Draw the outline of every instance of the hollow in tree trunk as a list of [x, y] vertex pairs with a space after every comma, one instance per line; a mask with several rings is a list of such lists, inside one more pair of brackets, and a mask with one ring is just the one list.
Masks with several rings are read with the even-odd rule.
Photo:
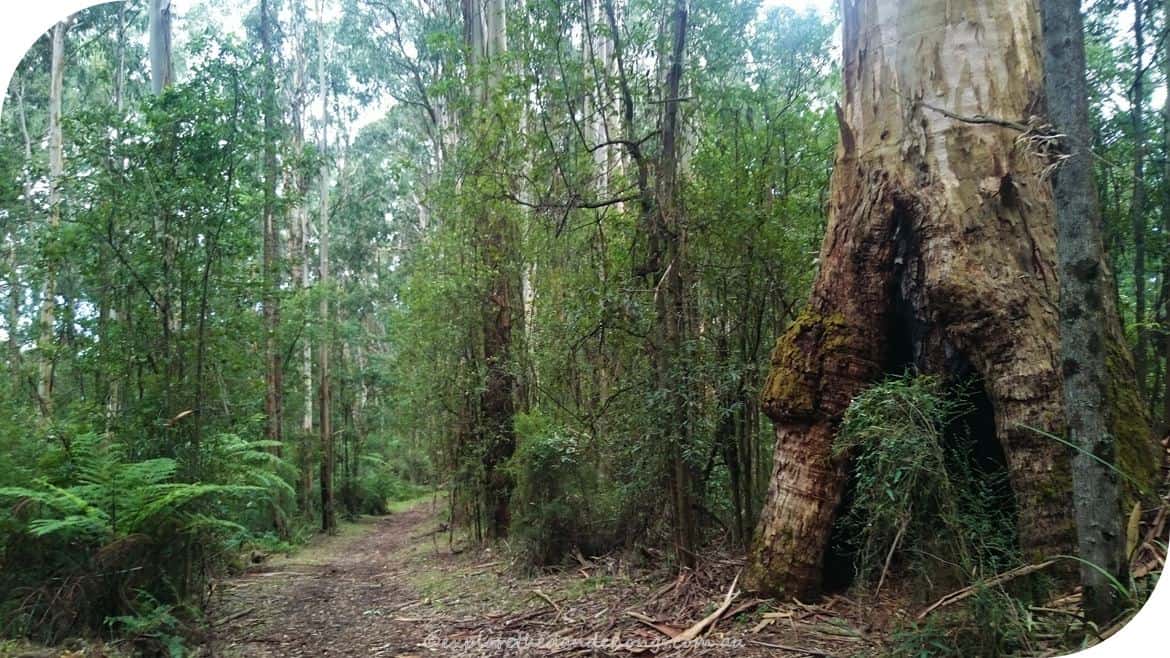
[[[823, 559], [849, 474], [848, 457], [833, 457], [832, 444], [842, 415], [853, 396], [885, 374], [910, 369], [981, 382], [994, 414], [994, 438], [1003, 452], [1017, 511], [1018, 539], [1027, 560], [1068, 551], [1075, 545], [1068, 448], [1029, 428], [1060, 434], [1064, 431], [1057, 304], [1053, 200], [1044, 172], [1047, 162], [1021, 134], [1033, 117], [1044, 113], [1039, 47], [1039, 15], [1034, 2], [980, 0], [940, 3], [929, 0], [842, 0], [845, 99], [838, 111], [841, 133], [831, 187], [829, 221], [820, 256], [820, 267], [808, 305], [776, 344], [761, 403], [776, 425], [774, 470], [751, 550], [748, 583], [757, 590], [797, 597], [813, 595], [821, 587]], [[1114, 303], [1109, 303], [1110, 402], [1122, 467], [1147, 482], [1156, 470], [1155, 446], [1145, 429], [1144, 409], [1135, 390], [1132, 360], [1124, 346]]]

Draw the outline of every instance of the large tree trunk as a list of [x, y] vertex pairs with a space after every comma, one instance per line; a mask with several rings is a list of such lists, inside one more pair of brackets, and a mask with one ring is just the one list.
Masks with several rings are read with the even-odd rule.
[[665, 99], [662, 122], [662, 155], [659, 163], [657, 213], [648, 229], [657, 236], [656, 242], [662, 249], [664, 258], [657, 261], [663, 270], [654, 272], [656, 321], [653, 346], [657, 385], [663, 400], [667, 401], [670, 420], [664, 424], [664, 437], [669, 458], [674, 542], [679, 564], [694, 567], [696, 531], [693, 515], [692, 471], [683, 454], [690, 443], [694, 418], [688, 392], [688, 360], [684, 349], [691, 333], [690, 306], [685, 279], [688, 267], [686, 249], [687, 226], [679, 198], [679, 148], [680, 136], [679, 97], [686, 47], [688, 16], [685, 0], [676, 0], [665, 31], [670, 34], [670, 52], [662, 55], [668, 63], [663, 88]]
[[[278, 264], [278, 233], [276, 223], [276, 178], [278, 174], [276, 157], [275, 130], [277, 117], [276, 84], [273, 60], [273, 20], [268, 0], [260, 0], [260, 32], [264, 62], [264, 88], [263, 111], [264, 116], [263, 175], [263, 203], [261, 223], [262, 239], [262, 269], [264, 334], [265, 340], [265, 393], [266, 439], [278, 442], [283, 441], [283, 362], [279, 344], [280, 306], [277, 295], [280, 283]], [[281, 451], [278, 446], [275, 451], [279, 455]]]
[[[484, 387], [479, 399], [480, 415], [479, 440], [482, 444], [483, 488], [485, 509], [488, 515], [488, 536], [494, 538], [506, 536], [510, 522], [509, 503], [514, 481], [505, 466], [515, 450], [514, 416], [515, 412], [514, 390], [515, 384], [512, 325], [516, 294], [514, 279], [513, 231], [509, 217], [498, 208], [486, 207], [477, 218], [477, 234], [481, 243], [479, 250], [482, 265], [489, 278], [482, 306], [482, 340], [485, 376]], [[489, 102], [489, 96], [499, 90], [504, 70], [501, 63], [496, 61], [507, 51], [506, 10], [504, 0], [464, 0], [462, 7], [465, 25], [465, 43], [469, 51], [469, 68], [473, 70], [486, 65], [491, 67], [487, 82], [477, 90], [485, 107]]]
[[[980, 381], [994, 414], [994, 437], [1004, 454], [1017, 509], [1019, 541], [1028, 559], [1067, 551], [1073, 544], [1069, 458], [1064, 446], [1028, 428], [1063, 433], [1053, 212], [1050, 188], [1041, 175], [1047, 163], [1019, 142], [1020, 131], [997, 124], [963, 119], [981, 115], [1025, 123], [1041, 111], [1043, 95], [1036, 4], [1009, 0], [972, 0], [944, 3], [927, 0], [842, 0], [845, 100], [839, 114], [841, 136], [832, 183], [829, 222], [810, 303], [776, 345], [761, 402], [776, 426], [774, 470], [751, 553], [748, 581], [758, 590], [804, 597], [819, 589], [824, 554], [848, 477], [848, 458], [834, 458], [831, 448], [840, 419], [853, 396], [884, 374], [913, 366], [922, 372]], [[1151, 477], [1155, 461], [1114, 308], [1110, 305], [1113, 408], [1132, 420], [1118, 435], [1128, 446], [1121, 463], [1139, 478]]]
[[[308, 512], [311, 504], [313, 437], [314, 424], [313, 417], [312, 341], [306, 331], [307, 319], [302, 321], [300, 365], [302, 404], [299, 441], [299, 456], [298, 507], [303, 512]], [[305, 201], [309, 185], [308, 177], [299, 166], [290, 169], [288, 185], [299, 200], [290, 210], [288, 249], [291, 262], [291, 285], [299, 288], [305, 295], [310, 288], [309, 209]], [[294, 59], [288, 102], [290, 108], [292, 153], [300, 153], [304, 146], [305, 131], [306, 89], [309, 79], [305, 54], [306, 45], [305, 32], [306, 19], [304, 4], [294, 5], [292, 18]]]
[[[262, 298], [265, 348], [265, 393], [266, 439], [275, 443], [272, 450], [277, 457], [283, 455], [283, 425], [284, 407], [283, 384], [283, 362], [279, 339], [280, 319], [280, 303], [278, 292], [280, 285], [279, 252], [279, 240], [276, 209], [277, 199], [276, 189], [278, 172], [275, 131], [277, 122], [276, 82], [274, 67], [273, 18], [268, 0], [260, 0], [260, 34], [262, 45], [264, 70], [263, 115], [264, 128], [263, 149], [263, 198], [261, 223], [262, 237]], [[281, 538], [287, 535], [287, 526], [279, 500], [274, 509], [274, 526]]]

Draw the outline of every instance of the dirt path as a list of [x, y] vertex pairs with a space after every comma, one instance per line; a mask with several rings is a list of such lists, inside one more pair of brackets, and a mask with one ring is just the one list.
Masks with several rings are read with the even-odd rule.
[[524, 576], [516, 565], [487, 549], [448, 545], [447, 536], [436, 532], [440, 519], [428, 503], [404, 511], [347, 525], [340, 536], [319, 538], [290, 558], [274, 558], [239, 577], [222, 582], [211, 603], [207, 655], [226, 658], [308, 656], [345, 656], [414, 658], [422, 656], [593, 656], [597, 655], [724, 656], [865, 655], [871, 647], [867, 634], [845, 619], [858, 619], [859, 610], [845, 611], [846, 603], [837, 602], [770, 613], [769, 602], [742, 597], [694, 644], [660, 645], [708, 615], [721, 601], [743, 562], [721, 559], [709, 561], [701, 571], [677, 575], [610, 557], [578, 558], [580, 564], [546, 575]]
[[434, 517], [426, 504], [407, 511], [385, 517], [364, 519], [338, 537], [323, 538], [289, 559], [277, 559], [253, 569], [241, 577], [223, 583], [213, 601], [210, 617], [213, 621], [210, 647], [212, 655], [229, 657], [306, 656], [396, 656], [416, 653], [428, 627], [395, 617], [395, 612], [421, 600], [403, 572], [405, 553]]

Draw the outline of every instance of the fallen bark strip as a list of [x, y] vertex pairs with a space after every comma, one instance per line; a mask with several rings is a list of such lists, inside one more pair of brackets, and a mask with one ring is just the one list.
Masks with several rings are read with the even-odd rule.
[[715, 611], [678, 635], [670, 640], [666, 645], [672, 645], [691, 640], [695, 638], [720, 619], [728, 609], [739, 593], [734, 590], [738, 582], [739, 575], [737, 574], [731, 585], [723, 602]]
[[627, 611], [627, 615], [663, 634], [672, 639], [676, 637], [683, 632], [682, 629], [676, 628], [672, 626], [660, 623], [646, 615], [632, 611]]
[[969, 597], [984, 587], [989, 587], [1004, 583], [1019, 577], [1039, 571], [1054, 564], [1057, 560], [1048, 560], [1041, 563], [1022, 566], [997, 575], [987, 580], [966, 587], [951, 593], [943, 597], [917, 615], [918, 620], [924, 619], [928, 615], [937, 609], [951, 605]]

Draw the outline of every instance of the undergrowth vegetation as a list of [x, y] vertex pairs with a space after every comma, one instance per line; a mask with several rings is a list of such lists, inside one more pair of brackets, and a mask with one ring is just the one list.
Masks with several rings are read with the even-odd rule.
[[516, 482], [512, 507], [516, 515], [515, 544], [520, 553], [533, 565], [545, 566], [557, 563], [575, 549], [589, 553], [607, 548], [602, 539], [612, 533], [605, 524], [604, 507], [605, 498], [600, 495], [595, 467], [588, 462], [581, 439], [563, 428], [554, 428], [548, 418], [538, 413], [517, 415], [518, 450], [511, 460], [510, 470]]
[[[878, 383], [856, 397], [846, 412], [834, 449], [852, 454], [855, 465], [854, 491], [849, 510], [840, 521], [855, 542], [856, 588], [871, 595], [896, 579], [898, 588], [920, 604], [961, 587], [977, 584], [1019, 563], [1010, 501], [1004, 500], [1006, 474], [977, 462], [975, 441], [995, 438], [969, 436], [961, 419], [970, 411], [970, 387], [946, 382], [937, 377], [904, 375]], [[992, 585], [978, 589], [963, 606], [922, 624], [909, 624], [895, 635], [896, 655], [998, 655], [1019, 648], [1018, 642], [1030, 632], [1028, 610], [1021, 593]]]
[[[57, 443], [45, 445], [33, 469], [37, 474], [28, 484], [0, 488], [0, 632], [52, 643], [74, 635], [114, 635], [130, 640], [140, 652], [176, 654], [191, 621], [198, 619], [213, 576], [241, 564], [242, 556], [253, 551], [287, 550], [313, 533], [292, 507], [294, 468], [277, 454], [278, 443], [224, 433], [206, 438], [184, 458], [133, 456], [130, 447], [113, 436], [91, 432], [70, 437], [59, 427], [54, 432]], [[421, 488], [400, 481], [391, 470], [370, 465], [359, 486], [363, 507], [355, 512], [386, 513], [387, 501], [414, 497]], [[12, 470], [0, 483], [14, 480]]]
[[1015, 523], [999, 492], [1004, 489], [1006, 473], [982, 471], [975, 458], [974, 439], [960, 430], [947, 433], [968, 410], [964, 391], [931, 376], [901, 376], [877, 384], [856, 397], [845, 414], [834, 450], [853, 453], [856, 468], [853, 501], [843, 520], [857, 542], [856, 565], [859, 582], [874, 586], [894, 566], [927, 586], [920, 590], [926, 595], [998, 573], [1015, 560]]

